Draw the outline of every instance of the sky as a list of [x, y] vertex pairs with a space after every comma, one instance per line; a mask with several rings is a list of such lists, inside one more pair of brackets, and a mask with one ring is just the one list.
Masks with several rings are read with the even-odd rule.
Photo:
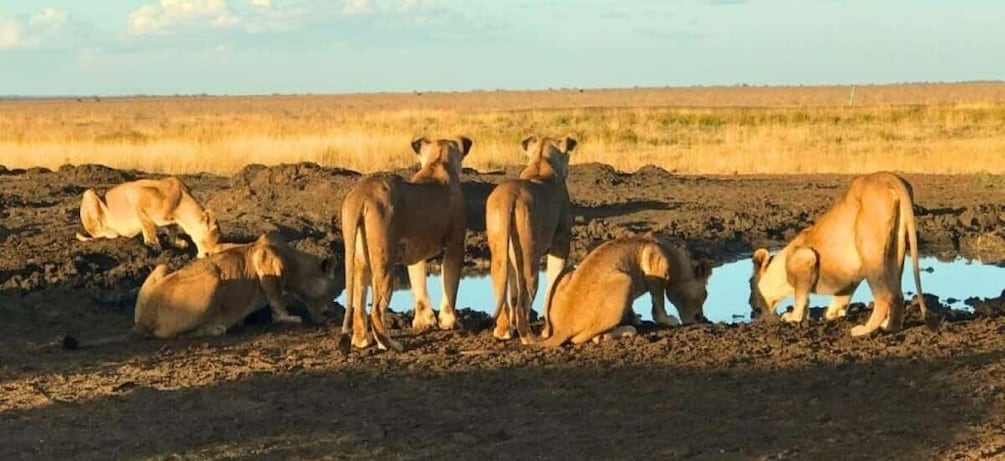
[[258, 94], [626, 87], [641, 86], [843, 84], [988, 80], [1005, 79], [1005, 0], [977, 0], [355, 0], [0, 0], [0, 95]]

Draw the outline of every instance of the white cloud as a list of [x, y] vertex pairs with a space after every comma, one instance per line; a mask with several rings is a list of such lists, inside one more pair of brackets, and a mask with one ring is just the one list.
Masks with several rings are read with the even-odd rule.
[[32, 48], [57, 39], [68, 17], [67, 12], [50, 7], [46, 7], [33, 16], [24, 18], [20, 21], [15, 18], [7, 18], [0, 15], [0, 49], [23, 48]]
[[33, 28], [42, 29], [47, 33], [51, 33], [59, 30], [67, 20], [67, 12], [50, 7], [46, 7], [29, 21], [29, 27]]
[[5, 49], [17, 47], [21, 41], [20, 30], [20, 24], [16, 21], [12, 19], [8, 19], [0, 15], [0, 49]]
[[134, 35], [163, 34], [174, 28], [205, 24], [215, 28], [226, 28], [234, 26], [240, 22], [240, 18], [230, 12], [225, 0], [160, 0], [159, 4], [145, 5], [129, 14], [127, 23], [129, 32]]
[[343, 0], [342, 3], [341, 14], [348, 16], [354, 16], [365, 15], [371, 11], [371, 0]]
[[248, 34], [281, 33], [299, 29], [312, 24], [325, 23], [345, 17], [370, 17], [397, 16], [428, 7], [429, 0], [307, 0], [303, 2], [285, 2], [274, 0], [155, 0], [132, 11], [128, 16], [127, 29], [131, 36], [169, 36], [180, 31], [202, 31], [223, 30]]

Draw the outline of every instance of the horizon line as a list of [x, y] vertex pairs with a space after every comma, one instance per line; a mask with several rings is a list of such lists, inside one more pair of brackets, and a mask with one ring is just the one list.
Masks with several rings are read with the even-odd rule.
[[264, 97], [287, 96], [360, 96], [371, 95], [432, 94], [530, 92], [583, 91], [656, 90], [663, 89], [705, 89], [728, 88], [814, 88], [837, 87], [857, 87], [925, 85], [929, 86], [971, 84], [1004, 84], [1005, 79], [976, 79], [953, 81], [910, 81], [859, 83], [779, 84], [754, 84], [742, 83], [705, 85], [699, 84], [685, 85], [607, 87], [513, 88], [440, 90], [419, 89], [403, 91], [322, 92], [282, 92], [260, 93], [216, 93], [204, 92], [182, 93], [159, 93], [105, 94], [96, 93], [38, 94], [0, 94], [0, 100], [30, 100], [102, 98], [108, 99], [194, 97]]

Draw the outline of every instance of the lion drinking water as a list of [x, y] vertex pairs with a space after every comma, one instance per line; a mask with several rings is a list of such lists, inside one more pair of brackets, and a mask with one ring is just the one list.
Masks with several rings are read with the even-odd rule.
[[851, 333], [854, 337], [871, 334], [882, 325], [885, 330], [894, 331], [902, 329], [904, 308], [901, 280], [907, 243], [910, 247], [915, 285], [922, 313], [930, 329], [937, 330], [939, 320], [928, 312], [922, 293], [919, 270], [917, 235], [913, 210], [913, 190], [907, 181], [892, 173], [879, 172], [854, 178], [848, 190], [811, 226], [801, 232], [776, 255], [771, 256], [765, 248], [757, 249], [753, 255], [754, 271], [751, 281], [751, 307], [764, 316], [774, 315], [774, 309], [781, 299], [790, 296], [795, 297], [793, 311], [782, 315], [783, 321], [807, 322], [809, 294], [835, 295], [824, 315], [829, 320], [843, 316], [853, 293], [863, 279], [867, 281], [874, 298], [874, 307], [867, 324], [853, 327]]
[[[675, 247], [658, 236], [648, 235], [623, 238], [605, 242], [590, 252], [577, 268], [569, 267], [561, 273], [550, 291], [545, 312], [545, 321], [552, 334], [539, 344], [548, 347], [556, 347], [568, 341], [579, 344], [606, 333], [616, 336], [635, 333], [632, 326], [617, 327], [622, 320], [631, 314], [633, 301], [647, 291], [651, 294], [653, 319], [657, 324], [672, 326], [704, 321], [703, 307], [707, 294], [707, 283], [712, 271], [711, 262], [705, 260], [694, 262], [685, 250]], [[679, 321], [665, 311], [664, 296], [676, 306], [681, 317]]]

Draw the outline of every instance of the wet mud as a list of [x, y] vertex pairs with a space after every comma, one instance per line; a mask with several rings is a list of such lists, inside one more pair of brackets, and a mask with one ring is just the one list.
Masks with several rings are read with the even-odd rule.
[[[0, 169], [0, 434], [0, 458], [214, 458], [225, 457], [615, 459], [801, 459], [817, 456], [863, 459], [996, 459], [1005, 454], [1005, 297], [966, 300], [974, 312], [940, 310], [946, 321], [938, 334], [927, 331], [913, 312], [904, 331], [853, 340], [847, 331], [868, 314], [867, 306], [854, 306], [846, 320], [799, 327], [771, 322], [643, 329], [638, 338], [546, 350], [493, 341], [485, 314], [465, 311], [465, 331], [412, 333], [406, 313], [394, 317], [394, 333], [408, 349], [399, 354], [369, 350], [338, 353], [336, 316], [324, 325], [288, 326], [256, 320], [219, 338], [132, 342], [68, 351], [47, 344], [68, 333], [85, 341], [128, 331], [137, 287], [159, 261], [177, 269], [193, 257], [193, 249], [150, 253], [139, 238], [77, 242], [79, 197], [88, 187], [103, 191], [122, 181], [156, 175], [94, 166], [61, 167], [60, 171]], [[607, 239], [656, 230], [672, 234], [699, 255], [723, 263], [749, 254], [755, 246], [780, 246], [819, 214], [844, 190], [847, 175], [682, 177], [651, 166], [629, 175], [597, 163], [572, 167], [569, 183], [575, 214], [573, 262]], [[250, 241], [263, 232], [273, 232], [299, 248], [319, 255], [343, 253], [338, 212], [342, 198], [361, 176], [351, 171], [300, 164], [271, 167], [251, 165], [233, 176], [183, 175], [198, 200], [216, 211], [227, 241]], [[927, 254], [968, 257], [999, 264], [1005, 261], [1005, 187], [983, 176], [906, 175], [914, 187], [921, 250]], [[516, 168], [496, 173], [464, 172], [469, 227], [465, 272], [484, 273], [489, 257], [484, 230], [484, 202], [494, 185], [517, 172]]]

